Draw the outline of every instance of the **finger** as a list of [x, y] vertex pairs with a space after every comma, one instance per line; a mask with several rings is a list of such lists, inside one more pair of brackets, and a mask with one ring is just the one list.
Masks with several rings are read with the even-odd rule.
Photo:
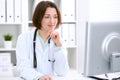
[[49, 80], [52, 80], [52, 77], [48, 75]]
[[58, 35], [58, 33], [56, 32], [52, 32], [51, 35], [52, 38], [56, 38]]
[[47, 80], [46, 77], [47, 76], [43, 76], [39, 79], [42, 80]]
[[55, 38], [55, 33], [51, 33], [50, 36], [51, 38]]
[[52, 80], [50, 76], [45, 76], [45, 80]]
[[42, 77], [38, 80], [44, 80], [44, 78]]

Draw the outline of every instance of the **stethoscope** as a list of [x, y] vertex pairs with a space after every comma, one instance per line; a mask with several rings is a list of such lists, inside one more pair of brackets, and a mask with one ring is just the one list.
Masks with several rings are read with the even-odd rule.
[[[36, 47], [36, 42], [37, 30], [39, 29], [35, 29], [33, 40], [33, 54], [34, 52], [33, 57], [33, 65], [34, 63], [33, 67], [36, 68], [37, 68], [37, 63], [36, 54], [36, 50], [34, 49], [36, 49], [35, 45]], [[51, 54], [50, 57], [48, 53], [48, 61], [54, 63], [55, 61], [55, 59], [52, 59], [50, 58]], [[49, 38], [48, 40], [48, 44], [50, 47], [50, 39], [52, 38]]]

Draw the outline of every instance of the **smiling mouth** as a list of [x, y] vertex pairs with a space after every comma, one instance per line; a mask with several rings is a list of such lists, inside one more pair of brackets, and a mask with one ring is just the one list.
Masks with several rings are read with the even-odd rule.
[[53, 27], [55, 25], [48, 25], [49, 27]]
[[50, 29], [54, 29], [54, 25], [48, 25]]

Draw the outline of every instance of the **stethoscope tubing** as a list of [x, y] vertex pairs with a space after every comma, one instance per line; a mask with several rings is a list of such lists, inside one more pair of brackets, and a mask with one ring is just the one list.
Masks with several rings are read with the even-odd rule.
[[[36, 68], [37, 68], [37, 63], [36, 52], [35, 48], [36, 50], [36, 38], [38, 29], [35, 29], [33, 40], [33, 67]], [[55, 61], [55, 59], [50, 59], [49, 53], [48, 52], [48, 61], [54, 63]], [[50, 52], [51, 52], [50, 49], [50, 42], [51, 38], [49, 38], [48, 41], [49, 48], [49, 52]]]

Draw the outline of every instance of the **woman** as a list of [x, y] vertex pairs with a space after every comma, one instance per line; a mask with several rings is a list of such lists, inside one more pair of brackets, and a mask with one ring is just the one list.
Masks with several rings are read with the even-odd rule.
[[[26, 33], [22, 33], [18, 38], [16, 50], [17, 62], [17, 69], [20, 74], [20, 78], [21, 77], [27, 80], [52, 80], [52, 77], [50, 77], [56, 75], [61, 76], [65, 76], [67, 73], [68, 69], [68, 65], [66, 57], [66, 49], [64, 48], [63, 47], [62, 43], [60, 39], [59, 33], [54, 30], [57, 28], [58, 28], [61, 22], [61, 16], [60, 12], [58, 8], [55, 4], [55, 3], [48, 1], [41, 1], [36, 7], [33, 16], [33, 25], [37, 28], [34, 30], [30, 31]], [[34, 39], [35, 41], [32, 40]]]

